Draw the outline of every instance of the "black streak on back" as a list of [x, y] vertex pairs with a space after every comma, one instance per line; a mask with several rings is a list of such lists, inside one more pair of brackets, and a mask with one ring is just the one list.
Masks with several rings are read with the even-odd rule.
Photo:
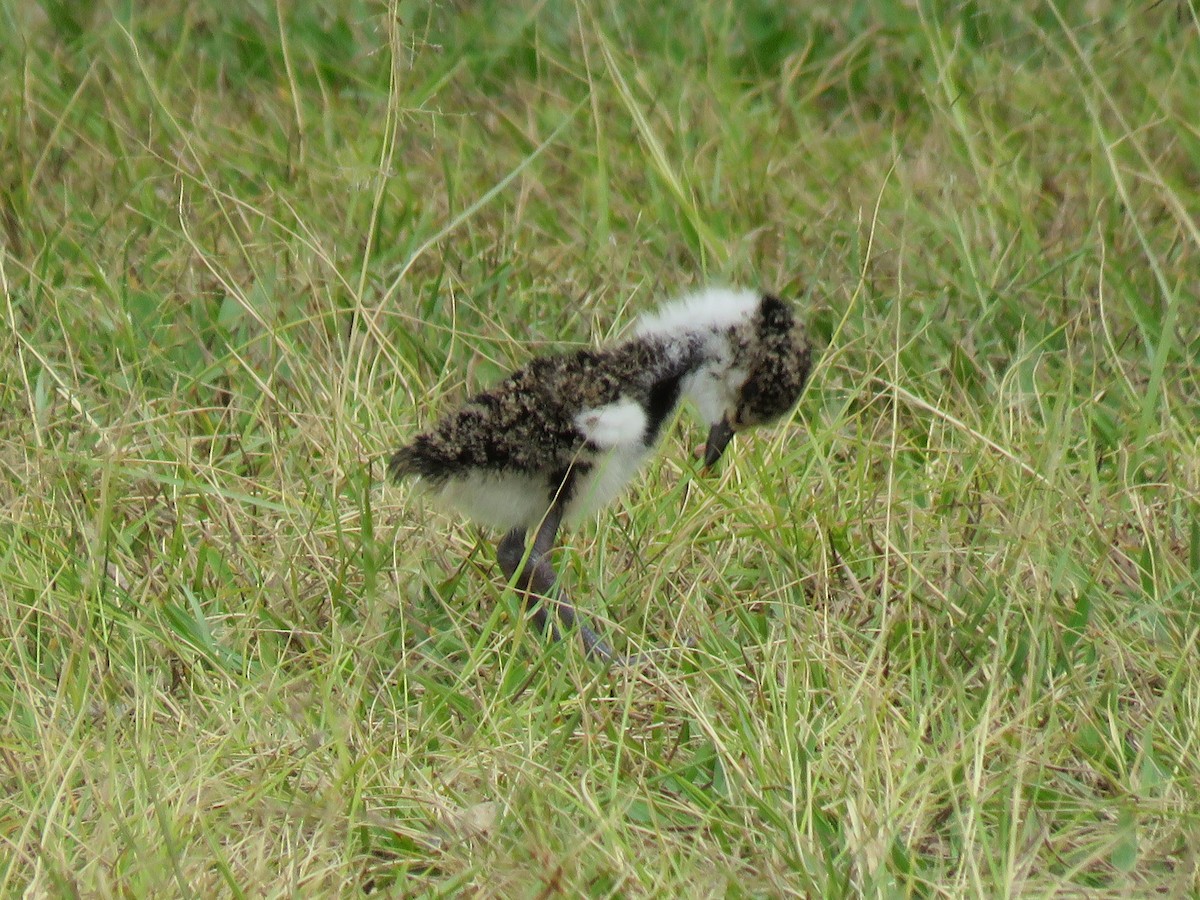
[[656, 383], [651, 387], [648, 399], [646, 435], [644, 439], [647, 444], [654, 443], [667, 417], [671, 415], [678, 403], [681, 389], [682, 373], [676, 373]]

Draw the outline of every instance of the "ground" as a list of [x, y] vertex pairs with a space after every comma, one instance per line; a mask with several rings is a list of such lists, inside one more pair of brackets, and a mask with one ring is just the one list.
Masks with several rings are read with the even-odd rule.
[[[366, 2], [47, 3], [0, 5], [0, 873], [2, 896], [282, 896], [353, 893], [491, 896], [1188, 896], [1200, 892], [1200, 222], [1200, 20], [1193, 2], [955, 2], [560, 4]], [[558, 561], [577, 600], [622, 650], [697, 643], [641, 671], [609, 671], [531, 632], [497, 575], [488, 536], [383, 480], [386, 455], [450, 405], [543, 349], [608, 340], [664, 298], [715, 281], [772, 290], [801, 304], [822, 352], [808, 390], [788, 422], [737, 439], [714, 477], [692, 455], [704, 433], [686, 411], [672, 427], [660, 458], [626, 497], [568, 538]]]

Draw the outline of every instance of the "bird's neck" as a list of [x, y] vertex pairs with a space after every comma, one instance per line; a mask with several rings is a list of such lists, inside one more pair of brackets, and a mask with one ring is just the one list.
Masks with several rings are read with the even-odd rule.
[[649, 357], [655, 361], [650, 374], [651, 382], [657, 384], [673, 380], [678, 386], [674, 403], [688, 399], [706, 422], [714, 422], [722, 417], [744, 376], [735, 365], [734, 352], [728, 331], [711, 329], [698, 330], [666, 336], [655, 335], [647, 343]]

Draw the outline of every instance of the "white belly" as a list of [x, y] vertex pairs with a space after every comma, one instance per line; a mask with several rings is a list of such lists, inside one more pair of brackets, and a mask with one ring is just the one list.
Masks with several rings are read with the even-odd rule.
[[573, 524], [593, 514], [616, 498], [635, 476], [651, 452], [647, 447], [620, 447], [596, 458], [591, 470], [577, 480], [573, 497], [567, 507], [565, 517], [568, 522]]
[[[436, 501], [461, 513], [479, 524], [504, 531], [519, 526], [534, 531], [547, 513], [550, 500], [545, 482], [527, 475], [478, 471], [464, 477], [451, 479], [433, 493]], [[593, 514], [616, 498], [636, 474], [650, 453], [649, 449], [623, 447], [596, 455], [591, 461], [592, 468], [577, 479], [563, 519], [569, 524], [574, 524]]]
[[450, 480], [433, 495], [438, 502], [462, 513], [479, 524], [505, 531], [517, 526], [536, 527], [546, 513], [548, 506], [545, 484], [541, 480], [522, 475], [475, 472], [467, 476]]

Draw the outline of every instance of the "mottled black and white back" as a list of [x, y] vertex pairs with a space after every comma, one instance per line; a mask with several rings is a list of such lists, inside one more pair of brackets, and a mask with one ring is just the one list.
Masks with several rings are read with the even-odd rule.
[[483, 525], [499, 528], [536, 527], [552, 502], [562, 503], [567, 522], [577, 521], [612, 500], [644, 464], [683, 397], [690, 399], [711, 429], [706, 462], [715, 462], [734, 431], [774, 420], [788, 412], [798, 399], [811, 365], [806, 334], [790, 306], [773, 297], [713, 287], [669, 304], [638, 322], [631, 338], [609, 349], [583, 350], [538, 358], [494, 387], [476, 395], [393, 456], [388, 467], [394, 477], [418, 476], [438, 499]]

